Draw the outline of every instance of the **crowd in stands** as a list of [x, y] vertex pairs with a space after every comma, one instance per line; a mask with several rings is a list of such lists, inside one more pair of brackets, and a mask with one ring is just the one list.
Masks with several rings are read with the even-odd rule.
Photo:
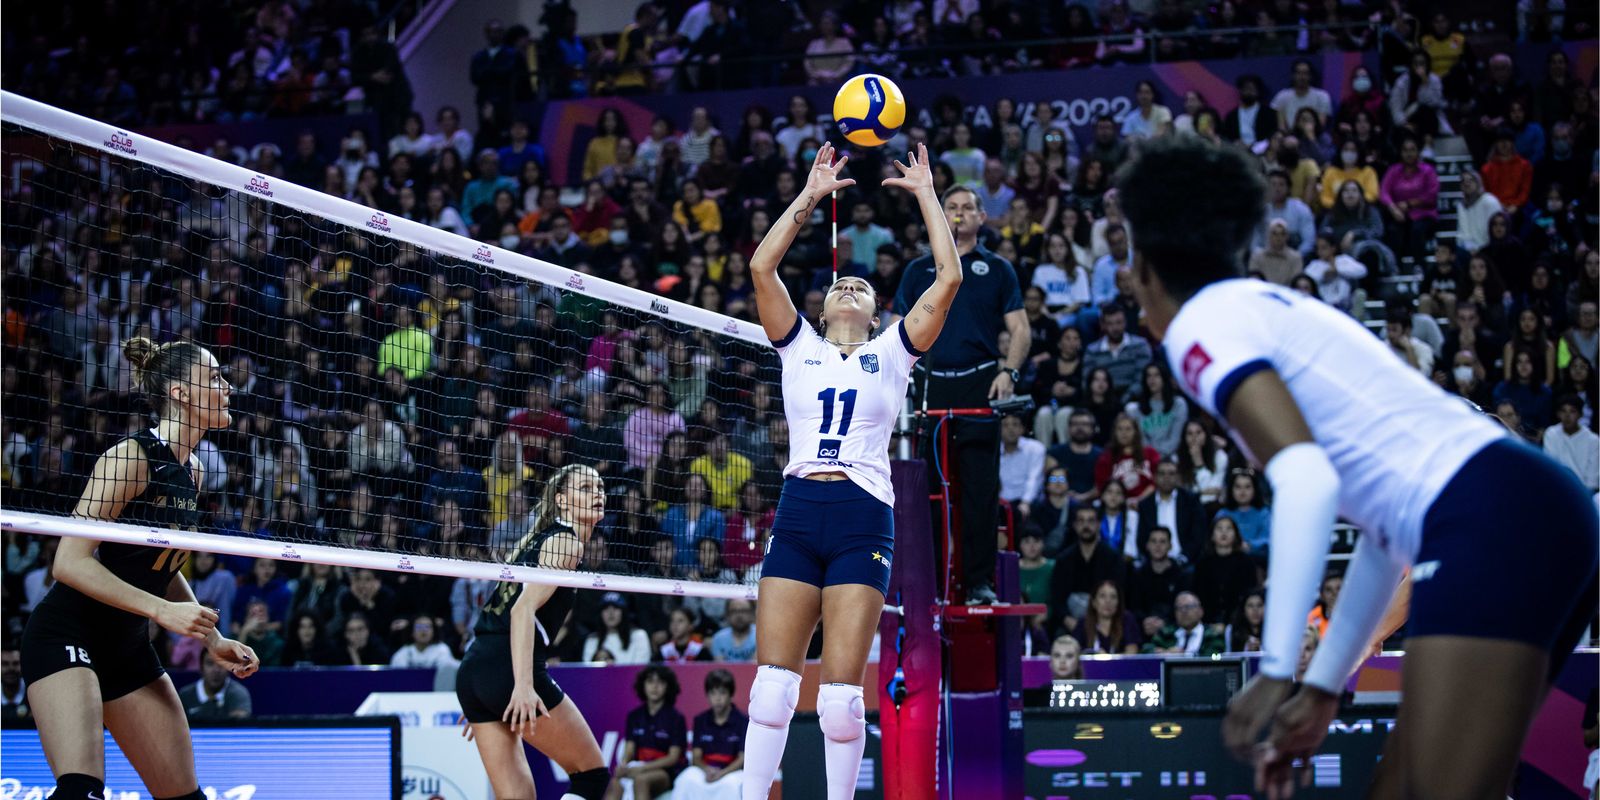
[[[1400, 3], [1319, 3], [1296, 0], [1196, 2], [1192, 0], [1123, 0], [1042, 4], [1014, 0], [851, 0], [842, 4], [780, 0], [664, 0], [638, 4], [632, 23], [613, 33], [579, 35], [578, 12], [566, 2], [545, 3], [536, 32], [523, 24], [485, 26], [486, 47], [470, 57], [476, 115], [505, 124], [515, 105], [536, 99], [799, 84], [830, 85], [862, 70], [898, 77], [962, 76], [1166, 61], [1362, 51], [1382, 47], [1403, 55], [1426, 42], [1443, 78], [1460, 57], [1466, 31], [1435, 30]], [[102, 4], [71, 0], [23, 8], [7, 28], [4, 86], [13, 91], [120, 125], [220, 122], [376, 110], [384, 139], [394, 134], [411, 102], [411, 89], [389, 36], [415, 13], [417, 3], [392, 0], [303, 0]], [[1575, 41], [1595, 36], [1596, 13], [1586, 5], [1520, 3], [1472, 8], [1471, 31], [1504, 31], [1520, 42]], [[1436, 99], [1438, 87], [1417, 87]]]
[[[939, 191], [973, 190], [987, 217], [981, 245], [1017, 268], [1033, 343], [1019, 391], [1032, 394], [1037, 411], [1003, 423], [1002, 498], [1015, 509], [1026, 597], [1051, 609], [1028, 633], [1040, 655], [1064, 632], [1085, 652], [1202, 652], [1247, 649], [1259, 642], [1261, 575], [1270, 535], [1269, 486], [1169, 375], [1128, 288], [1130, 240], [1109, 178], [1146, 137], [1201, 136], [1258, 153], [1269, 197], [1248, 268], [1367, 321], [1398, 355], [1443, 389], [1474, 401], [1600, 487], [1596, 432], [1597, 124], [1593, 84], [1555, 50], [1539, 83], [1524, 84], [1506, 53], [1479, 53], [1439, 14], [1413, 52], [1376, 71], [1357, 65], [1330, 94], [1307, 61], [1285, 74], [1241, 78], [1235, 98], [1169, 97], [1142, 83], [1125, 118], [1100, 117], [1087, 133], [1069, 128], [1048, 105], [993, 98], [986, 126], [965, 119], [953, 97], [936, 102], [931, 126], [907, 125], [886, 151], [928, 143]], [[233, 385], [234, 426], [207, 437], [203, 502], [211, 532], [481, 559], [502, 556], [526, 529], [544, 477], [574, 460], [594, 464], [608, 483], [610, 511], [584, 553], [585, 570], [729, 583], [755, 581], [789, 445], [772, 355], [760, 348], [336, 225], [253, 197], [131, 168], [132, 161], [89, 172], [60, 142], [4, 194], [3, 487], [6, 507], [69, 512], [96, 456], [143, 421], [119, 348], [126, 336], [191, 337], [217, 352]], [[330, 161], [310, 133], [289, 154], [217, 140], [205, 153], [403, 217], [738, 318], [753, 318], [748, 260], [775, 215], [795, 197], [827, 129], [799, 95], [785, 108], [720, 119], [696, 107], [683, 131], [664, 118], [639, 131], [607, 112], [587, 145], [581, 184], [556, 186], [526, 118], [467, 131], [456, 109], [403, 117], [392, 138], [353, 126]], [[458, 657], [492, 582], [200, 555], [190, 570], [197, 595], [269, 664], [440, 664]], [[552, 649], [565, 661], [752, 660], [754, 609], [742, 601], [586, 592]], [[866, 277], [882, 301], [894, 297], [904, 264], [928, 251], [917, 213], [903, 194], [877, 190], [883, 151], [853, 152], [854, 187], [840, 195], [839, 271]], [[49, 585], [54, 540], [5, 531], [5, 633], [10, 638]], [[798, 307], [815, 320], [830, 273], [826, 215], [820, 208], [804, 224], [780, 271]], [[172, 664], [199, 668], [199, 651], [173, 643]], [[1469, 165], [1439, 172], [1448, 148]], [[1318, 608], [1323, 620], [1335, 610], [1336, 587]], [[706, 3], [714, 27], [727, 7]]]

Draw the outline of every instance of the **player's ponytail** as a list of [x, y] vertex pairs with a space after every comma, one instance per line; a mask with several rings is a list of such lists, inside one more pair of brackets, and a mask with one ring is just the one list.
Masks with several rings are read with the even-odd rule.
[[138, 392], [144, 395], [158, 416], [165, 416], [169, 400], [169, 391], [172, 384], [187, 380], [191, 368], [202, 359], [204, 349], [191, 341], [180, 341], [159, 345], [147, 337], [135, 336], [124, 341], [122, 347], [124, 356], [132, 368], [132, 384]]

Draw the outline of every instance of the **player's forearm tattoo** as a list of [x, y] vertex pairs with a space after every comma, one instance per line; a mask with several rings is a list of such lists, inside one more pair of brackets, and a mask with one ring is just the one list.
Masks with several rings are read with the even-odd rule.
[[808, 196], [805, 201], [805, 205], [800, 209], [796, 211], [793, 217], [793, 221], [798, 225], [803, 225], [811, 210], [815, 202], [814, 196]]
[[936, 315], [936, 309], [930, 304], [924, 303], [921, 307], [923, 311], [930, 315]]

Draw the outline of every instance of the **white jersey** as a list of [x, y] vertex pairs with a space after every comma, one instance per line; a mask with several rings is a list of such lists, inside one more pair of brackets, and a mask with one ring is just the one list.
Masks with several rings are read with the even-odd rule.
[[1267, 367], [1277, 372], [1295, 400], [1316, 442], [1323, 448], [1341, 477], [1339, 514], [1375, 536], [1393, 560], [1409, 566], [1420, 547], [1423, 520], [1432, 503], [1465, 462], [1488, 444], [1506, 435], [1505, 429], [1431, 383], [1353, 319], [1321, 302], [1260, 280], [1234, 279], [1210, 285], [1185, 302], [1166, 332], [1164, 344], [1169, 363], [1190, 396], [1219, 420], [1231, 394], [1247, 376]]
[[775, 343], [782, 363], [782, 396], [789, 429], [790, 457], [783, 475], [799, 477], [824, 472], [841, 472], [885, 504], [894, 506], [888, 451], [895, 422], [904, 405], [913, 364], [920, 358], [898, 322], [846, 357], [838, 347], [826, 341], [803, 318], [797, 318], [794, 329], [782, 340]]

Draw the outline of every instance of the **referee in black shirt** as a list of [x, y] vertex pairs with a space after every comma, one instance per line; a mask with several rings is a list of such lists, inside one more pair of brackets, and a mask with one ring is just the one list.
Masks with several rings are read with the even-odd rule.
[[[919, 406], [933, 409], [986, 407], [991, 399], [1009, 399], [1014, 393], [1031, 340], [1016, 272], [1009, 262], [979, 245], [978, 234], [987, 219], [974, 189], [959, 185], [945, 192], [943, 206], [961, 258], [965, 281], [951, 308], [941, 336], [917, 366], [912, 379]], [[962, 547], [963, 577], [969, 606], [996, 602], [993, 587], [999, 490], [999, 427], [996, 418], [950, 420], [950, 465], [956, 477]], [[898, 319], [934, 280], [933, 257], [924, 256], [908, 264], [894, 301], [893, 319]], [[1008, 352], [999, 351], [1000, 331], [1010, 330]], [[924, 453], [937, 444], [930, 439], [923, 442]], [[936, 486], [937, 472], [929, 472]]]

